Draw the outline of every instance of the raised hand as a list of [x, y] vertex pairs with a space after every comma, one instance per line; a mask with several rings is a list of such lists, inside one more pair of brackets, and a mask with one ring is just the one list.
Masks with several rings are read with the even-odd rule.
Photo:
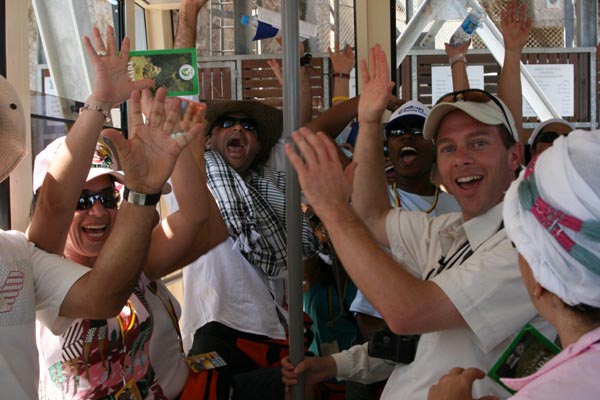
[[348, 205], [352, 189], [352, 180], [356, 164], [351, 162], [344, 171], [338, 156], [337, 147], [325, 133], [321, 132], [315, 134], [306, 128], [302, 128], [293, 133], [292, 137], [302, 155], [302, 159], [288, 142], [285, 147], [285, 152], [298, 174], [300, 184], [305, 196], [317, 214], [322, 217], [329, 210]]
[[519, 6], [517, 0], [512, 0], [501, 14], [501, 24], [505, 50], [508, 51], [516, 51], [520, 53], [528, 40], [532, 24], [532, 19], [527, 15], [526, 4], [524, 3]]
[[269, 66], [277, 78], [280, 85], [283, 86], [283, 76], [281, 66], [278, 61], [274, 59], [269, 59], [271, 60], [267, 60], [267, 62]]
[[104, 105], [103, 109], [107, 110], [127, 100], [133, 90], [140, 90], [154, 85], [154, 81], [150, 79], [132, 81], [128, 73], [128, 66], [130, 43], [129, 39], [125, 37], [122, 43], [120, 52], [118, 51], [113, 28], [109, 25], [106, 30], [106, 45], [103, 40], [97, 27], [93, 27], [93, 34], [94, 44], [93, 46], [88, 36], [83, 36], [83, 42], [86, 52], [92, 63], [94, 70], [94, 79], [92, 96], [96, 102]]
[[166, 89], [159, 88], [151, 104], [150, 117], [145, 125], [143, 121], [141, 107], [141, 96], [139, 91], [132, 92], [130, 106], [130, 137], [127, 141], [117, 130], [106, 130], [102, 133], [113, 142], [119, 154], [121, 163], [126, 176], [126, 184], [130, 189], [147, 194], [159, 193], [164, 183], [171, 174], [178, 156], [182, 150], [197, 136], [201, 134], [203, 126], [199, 124], [194, 125], [189, 131], [173, 134], [174, 128], [179, 120], [180, 110], [180, 99], [173, 100], [166, 111], [165, 108]]
[[353, 50], [351, 46], [347, 45], [343, 50], [339, 51], [339, 43], [337, 41], [333, 52], [329, 46], [328, 49], [328, 54], [331, 61], [334, 73], [341, 73], [350, 74], [355, 64], [355, 55]]
[[462, 55], [466, 55], [471, 42], [471, 38], [468, 41], [464, 43], [457, 46], [452, 46], [448, 43], [444, 43], [445, 47], [445, 51], [449, 58], [451, 58]]
[[358, 109], [358, 119], [360, 124], [365, 123], [380, 123], [382, 114], [388, 105], [389, 95], [394, 87], [394, 83], [390, 81], [390, 73], [386, 56], [379, 44], [370, 49], [369, 55], [370, 63], [370, 71], [365, 60], [361, 60], [361, 68], [363, 84]]

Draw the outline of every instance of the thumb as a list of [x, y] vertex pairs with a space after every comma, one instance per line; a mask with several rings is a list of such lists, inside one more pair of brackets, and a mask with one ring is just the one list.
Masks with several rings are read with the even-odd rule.
[[153, 87], [155, 86], [155, 81], [152, 79], [141, 79], [132, 82], [133, 84], [134, 90], [140, 91], [141, 90]]
[[125, 138], [121, 132], [114, 129], [106, 129], [101, 132], [102, 136], [106, 138], [112, 142], [118, 155], [121, 157], [128, 152], [129, 144], [128, 140]]
[[485, 377], [485, 372], [477, 368], [475, 368], [471, 367], [464, 370], [462, 374], [465, 377], [471, 382], [474, 382], [475, 380], [482, 379]]
[[344, 171], [344, 175], [346, 176], [349, 181], [352, 186], [353, 182], [355, 171], [358, 165], [356, 161], [351, 161], [346, 167]]
[[204, 131], [205, 125], [202, 123], [196, 123], [189, 131], [184, 131], [182, 135], [176, 136], [172, 135], [171, 137], [176, 141], [180, 149], [184, 149], [186, 146], [194, 141], [194, 139], [202, 135]]

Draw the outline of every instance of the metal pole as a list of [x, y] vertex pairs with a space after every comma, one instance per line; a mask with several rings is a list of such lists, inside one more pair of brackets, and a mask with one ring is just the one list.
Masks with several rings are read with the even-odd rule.
[[340, 19], [339, 10], [339, 0], [334, 0], [334, 42], [335, 44], [339, 44], [340, 48], [344, 45], [340, 43], [340, 30], [339, 17]]
[[[286, 218], [287, 222], [288, 274], [289, 333], [290, 353], [290, 359], [295, 365], [302, 361], [304, 356], [303, 333], [304, 329], [303, 322], [302, 282], [303, 281], [300, 212], [300, 190], [296, 173], [288, 160], [286, 164]], [[283, 87], [284, 133], [287, 142], [291, 140], [291, 133], [300, 127], [300, 111], [299, 58], [298, 49], [299, 35], [298, 0], [283, 1], [282, 11], [283, 49], [283, 66], [282, 70], [285, 77]], [[291, 388], [291, 400], [302, 400], [304, 396], [304, 378], [302, 377], [299, 383]]]

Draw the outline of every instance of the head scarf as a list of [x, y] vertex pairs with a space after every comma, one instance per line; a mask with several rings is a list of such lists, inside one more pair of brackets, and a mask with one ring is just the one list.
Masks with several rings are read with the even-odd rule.
[[506, 194], [504, 204], [504, 218], [507, 234], [530, 266], [534, 277], [538, 283], [561, 298], [564, 302], [572, 306], [583, 304], [600, 308], [600, 131], [574, 131], [570, 135], [558, 138], [549, 149], [533, 160], [512, 184]]

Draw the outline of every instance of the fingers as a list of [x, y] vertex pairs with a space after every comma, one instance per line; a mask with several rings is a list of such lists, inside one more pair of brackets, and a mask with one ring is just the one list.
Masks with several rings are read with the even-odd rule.
[[155, 87], [155, 81], [151, 79], [143, 79], [139, 80], [132, 81], [133, 85], [133, 86], [136, 91], [144, 90], [150, 88]]
[[101, 132], [101, 136], [111, 141], [115, 148], [118, 154], [126, 154], [125, 150], [128, 144], [128, 142], [121, 132], [114, 129], [105, 129]]
[[151, 92], [148, 88], [145, 88], [141, 90], [141, 109], [143, 114], [147, 116], [149, 115], [153, 98]]
[[163, 121], [165, 114], [165, 102], [167, 90], [162, 87], [157, 90], [154, 98], [151, 104], [150, 112], [147, 119], [147, 125], [151, 127], [156, 128], [162, 126]]
[[306, 172], [306, 168], [303, 161], [295, 149], [290, 143], [285, 143], [284, 150], [287, 157], [299, 176], [299, 177], [303, 176]]
[[[109, 25], [107, 25], [106, 30], [106, 54], [109, 55], [117, 55], [117, 47], [116, 40], [113, 27]], [[128, 49], [127, 51], [127, 55], [129, 53]]]
[[140, 125], [144, 125], [142, 113], [141, 100], [141, 95], [139, 91], [134, 90], [131, 94], [130, 100], [129, 115], [129, 125], [131, 128], [131, 135], [134, 136], [135, 132]]
[[169, 106], [162, 110], [167, 113], [162, 122], [158, 127], [170, 134], [172, 133], [175, 127], [179, 123], [181, 104], [181, 99], [177, 98], [173, 98], [169, 103]]
[[94, 63], [99, 59], [99, 57], [96, 52], [96, 51], [91, 43], [90, 38], [87, 36], [83, 36], [83, 42], [85, 50], [90, 60]]
[[485, 373], [481, 370], [477, 368], [469, 368], [465, 369], [460, 367], [455, 367], [450, 370], [447, 374], [440, 379], [440, 381], [445, 380], [452, 379], [453, 376], [461, 376], [466, 379], [469, 384], [472, 384], [476, 380], [485, 378]]
[[330, 59], [334, 57], [334, 53], [332, 52], [331, 47], [328, 47], [327, 52], [328, 50], [328, 56]]
[[115, 48], [114, 53], [115, 55], [119, 54], [118, 55], [121, 60], [125, 59], [127, 60], [129, 59], [130, 41], [128, 37], [125, 37], [122, 42], [121, 44], [121, 48], [120, 53], [118, 50], [115, 42]]
[[470, 367], [463, 371], [463, 376], [465, 376], [470, 382], [474, 382], [476, 380], [482, 379], [486, 376], [485, 372], [477, 368]]
[[107, 50], [98, 28], [93, 26], [92, 33], [94, 44], [94, 46], [97, 51], [99, 55], [106, 54], [107, 54]]
[[366, 60], [362, 59], [360, 63], [361, 74], [362, 76], [362, 81], [363, 85], [365, 85], [370, 81], [369, 70], [367, 66]]
[[388, 66], [387, 58], [384, 51], [377, 45], [376, 53], [377, 67], [377, 71], [378, 78], [388, 81], [391, 80], [389, 76], [390, 72]]

